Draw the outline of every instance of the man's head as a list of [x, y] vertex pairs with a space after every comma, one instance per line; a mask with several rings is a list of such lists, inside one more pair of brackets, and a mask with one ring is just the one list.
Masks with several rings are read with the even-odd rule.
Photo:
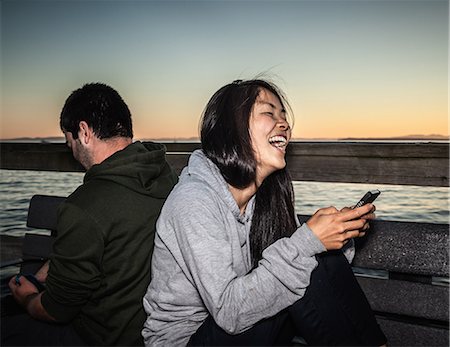
[[114, 152], [123, 148], [125, 144], [131, 143], [133, 136], [131, 114], [128, 107], [119, 94], [113, 88], [101, 83], [91, 83], [85, 85], [81, 88], [74, 91], [67, 99], [61, 112], [60, 121], [60, 126], [65, 135], [68, 146], [72, 149], [74, 157], [87, 169], [103, 160]]

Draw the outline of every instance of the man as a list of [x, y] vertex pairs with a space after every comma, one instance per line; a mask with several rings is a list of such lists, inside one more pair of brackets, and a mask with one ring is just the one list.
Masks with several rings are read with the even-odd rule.
[[46, 289], [39, 293], [36, 287], [23, 276], [15, 276], [9, 283], [14, 298], [29, 314], [16, 316], [2, 323], [2, 345], [14, 344], [27, 345], [113, 345], [132, 346], [144, 344], [140, 333], [146, 317], [142, 305], [142, 300], [150, 280], [150, 266], [156, 221], [165, 200], [177, 180], [177, 176], [165, 160], [165, 149], [161, 144], [132, 142], [133, 137], [131, 115], [127, 105], [115, 90], [104, 84], [94, 83], [85, 85], [69, 96], [61, 112], [60, 125], [73, 155], [87, 170], [83, 183], [61, 206], [58, 213], [57, 237], [54, 244], [47, 275], [45, 267], [37, 276], [38, 280], [45, 281]]

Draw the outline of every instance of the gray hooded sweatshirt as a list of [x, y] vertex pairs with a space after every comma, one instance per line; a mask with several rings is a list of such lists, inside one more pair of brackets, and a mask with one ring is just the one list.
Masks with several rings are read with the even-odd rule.
[[143, 301], [145, 310], [148, 316], [142, 332], [146, 346], [184, 346], [208, 316], [212, 315], [216, 323], [228, 333], [237, 334], [246, 330], [262, 319], [272, 316], [299, 300], [304, 294], [310, 280], [310, 275], [317, 265], [315, 255], [327, 250], [305, 223], [289, 237], [280, 239], [265, 249], [257, 267], [252, 270], [249, 240], [249, 235], [254, 204], [254, 197], [249, 201], [245, 213], [241, 213], [217, 166], [206, 157], [200, 149], [191, 154], [188, 166], [182, 172], [179, 182], [166, 200], [158, 221], [152, 263], [152, 279]]

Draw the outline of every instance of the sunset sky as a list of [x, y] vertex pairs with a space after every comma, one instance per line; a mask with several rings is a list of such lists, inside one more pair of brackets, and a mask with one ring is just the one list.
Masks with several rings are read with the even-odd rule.
[[431, 0], [275, 1], [43, 1], [1, 0], [1, 138], [61, 136], [58, 123], [60, 110], [69, 93], [87, 82], [105, 82], [118, 90], [128, 104], [133, 115], [135, 139], [194, 137], [198, 135], [198, 120], [207, 101], [218, 88], [236, 79], [247, 79], [262, 74], [279, 85], [287, 95], [295, 115], [294, 138], [386, 137], [419, 134], [435, 134], [448, 135], [448, 43], [449, 1]]

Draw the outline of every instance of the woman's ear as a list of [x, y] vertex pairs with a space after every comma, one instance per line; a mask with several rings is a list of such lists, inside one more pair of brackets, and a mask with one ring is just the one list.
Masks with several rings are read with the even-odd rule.
[[79, 126], [78, 136], [82, 144], [88, 145], [92, 138], [94, 135], [93, 131], [85, 121], [80, 121]]

